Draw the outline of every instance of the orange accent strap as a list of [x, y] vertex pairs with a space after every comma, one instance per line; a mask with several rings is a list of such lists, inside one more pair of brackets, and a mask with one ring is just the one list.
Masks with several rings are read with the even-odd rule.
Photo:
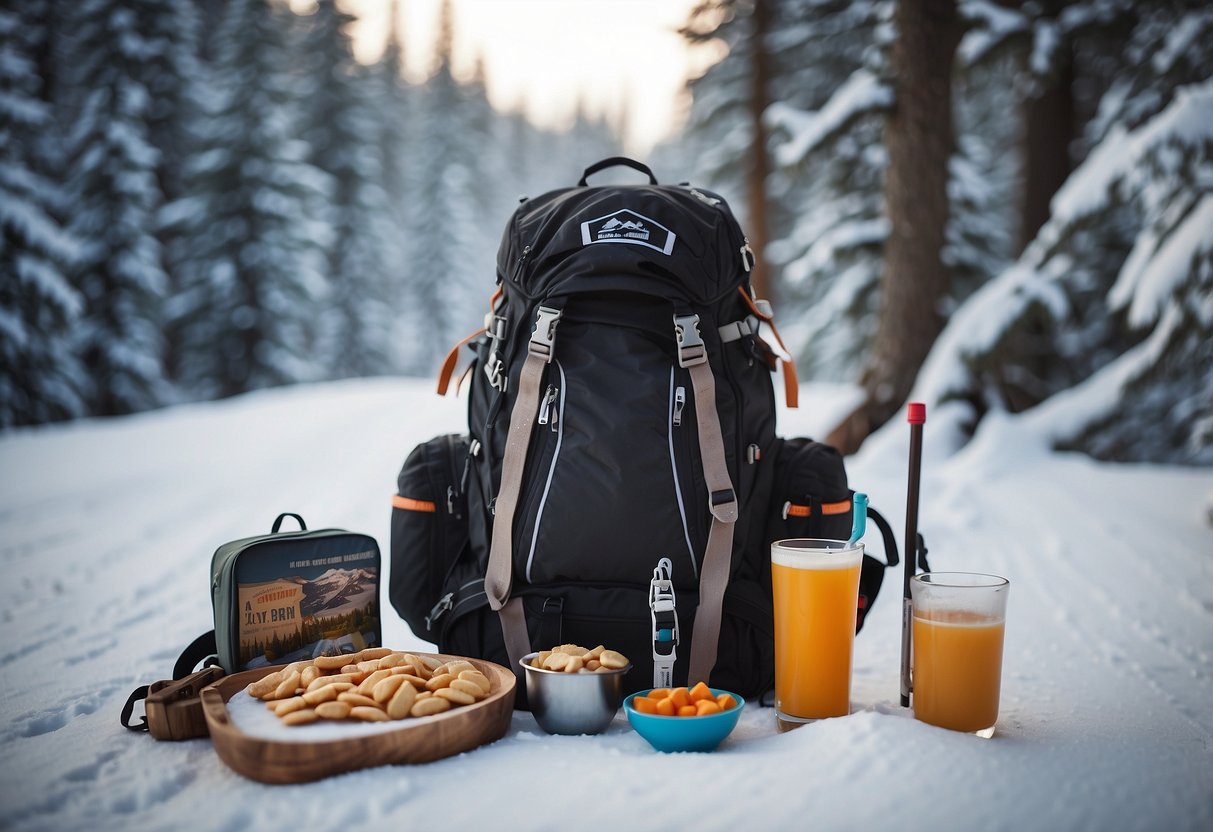
[[[446, 395], [453, 372], [458, 359], [459, 350], [469, 342], [488, 330], [481, 328], [460, 341], [449, 352], [441, 366], [438, 381], [437, 391], [440, 396]], [[490, 297], [489, 309], [490, 315], [494, 314], [498, 303], [504, 293], [504, 287], [499, 285]], [[457, 395], [463, 380], [467, 374], [466, 370], [457, 385]]]
[[[822, 503], [821, 510], [823, 515], [837, 515], [847, 513], [852, 507], [852, 501], [842, 501], [833, 503]], [[811, 506], [788, 503], [787, 505], [786, 516], [795, 517], [808, 517], [812, 515], [812, 510]]]
[[456, 382], [456, 395], [458, 396], [461, 392], [462, 385], [465, 383], [474, 370], [475, 362], [469, 362], [464, 371], [459, 377]]
[[744, 287], [739, 286], [738, 290], [751, 312], [769, 326], [778, 344], [788, 358], [780, 358], [783, 369], [785, 392], [785, 400], [788, 408], [798, 408], [798, 398], [799, 384], [795, 364], [774, 323], [773, 315], [764, 315], [759, 309]]
[[436, 504], [431, 501], [425, 501], [408, 498], [398, 495], [393, 495], [392, 502], [393, 507], [405, 510], [434, 513], [436, 510]]
[[438, 379], [437, 392], [440, 396], [446, 395], [453, 372], [458, 359], [460, 349], [477, 337], [486, 332], [485, 328], [481, 328], [460, 341], [450, 350], [441, 367]]

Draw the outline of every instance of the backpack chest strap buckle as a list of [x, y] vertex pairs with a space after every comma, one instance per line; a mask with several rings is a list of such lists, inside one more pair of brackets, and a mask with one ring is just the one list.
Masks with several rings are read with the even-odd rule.
[[705, 363], [707, 359], [706, 347], [700, 335], [698, 327], [700, 319], [696, 314], [680, 316], [676, 314], [673, 318], [678, 354], [679, 367], [685, 368]]
[[562, 314], [562, 310], [551, 307], [540, 306], [537, 311], [535, 328], [532, 333], [528, 348], [529, 353], [542, 357], [547, 364], [551, 362], [555, 330]]

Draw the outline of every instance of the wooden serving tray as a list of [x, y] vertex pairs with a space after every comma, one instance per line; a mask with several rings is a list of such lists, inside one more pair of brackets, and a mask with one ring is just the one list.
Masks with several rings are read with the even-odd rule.
[[[254, 681], [281, 668], [272, 666], [230, 675], [201, 690], [202, 707], [216, 753], [230, 768], [245, 776], [264, 783], [281, 784], [306, 782], [363, 768], [389, 764], [424, 763], [467, 751], [501, 738], [508, 728], [513, 710], [516, 679], [513, 673], [498, 664], [474, 658], [466, 658], [490, 680], [491, 690], [487, 698], [470, 705], [458, 707], [436, 715], [399, 721], [397, 728], [347, 738], [318, 741], [281, 741], [248, 735], [235, 724], [228, 711], [227, 701]], [[462, 657], [419, 653], [447, 661]]]

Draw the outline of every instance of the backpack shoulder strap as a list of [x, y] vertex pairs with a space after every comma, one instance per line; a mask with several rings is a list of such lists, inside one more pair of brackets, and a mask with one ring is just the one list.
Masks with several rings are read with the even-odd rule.
[[[695, 618], [690, 658], [689, 679], [707, 680], [716, 662], [724, 594], [729, 578], [734, 527], [738, 514], [738, 499], [727, 470], [723, 435], [716, 406], [715, 381], [698, 328], [698, 315], [676, 315], [674, 319], [680, 365], [688, 369], [694, 391], [700, 448], [712, 519], [700, 576], [700, 596]], [[520, 674], [519, 660], [531, 650], [521, 598], [511, 598], [513, 550], [512, 543], [514, 518], [534, 420], [539, 406], [540, 384], [544, 367], [551, 359], [554, 332], [561, 310], [541, 305], [519, 380], [519, 387], [511, 415], [494, 518], [485, 585], [490, 607], [499, 613], [505, 644], [515, 674]]]
[[694, 393], [700, 451], [712, 518], [700, 575], [699, 603], [696, 610], [691, 645], [688, 680], [707, 681], [716, 662], [724, 594], [729, 578], [734, 527], [738, 514], [737, 496], [728, 473], [722, 431], [716, 406], [714, 375], [708, 363], [706, 348], [698, 333], [699, 316], [676, 314], [674, 319], [679, 364], [688, 370]]
[[899, 554], [896, 540], [891, 527], [886, 518], [870, 505], [867, 508], [867, 517], [874, 522], [881, 534], [885, 548], [886, 566], [891, 567], [899, 564]]
[[554, 335], [561, 313], [561, 309], [540, 305], [537, 310], [536, 323], [519, 377], [519, 386], [510, 416], [510, 423], [502, 465], [501, 481], [495, 504], [490, 550], [485, 577], [485, 589], [491, 609], [499, 612], [507, 652], [514, 673], [521, 676], [520, 659], [531, 650], [521, 598], [511, 598], [513, 552], [512, 545], [514, 519], [534, 421], [540, 404], [541, 381], [544, 368], [551, 360]]

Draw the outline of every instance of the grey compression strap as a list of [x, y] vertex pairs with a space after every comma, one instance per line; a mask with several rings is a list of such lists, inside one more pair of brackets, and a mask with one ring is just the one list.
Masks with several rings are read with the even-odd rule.
[[485, 579], [485, 588], [491, 609], [499, 612], [506, 648], [515, 674], [522, 674], [518, 662], [530, 649], [521, 599], [510, 599], [512, 580], [512, 538], [515, 513], [534, 422], [540, 402], [540, 389], [543, 372], [552, 355], [553, 334], [560, 315], [559, 310], [539, 307], [537, 321], [520, 374], [516, 400], [511, 411], [510, 424], [503, 460], [500, 486], [495, 503], [492, 537]]
[[691, 647], [688, 682], [707, 681], [716, 662], [724, 593], [729, 577], [734, 527], [738, 514], [737, 498], [728, 474], [723, 438], [716, 405], [714, 376], [707, 362], [706, 351], [694, 330], [699, 318], [692, 315], [693, 319], [675, 317], [680, 364], [688, 369], [694, 393], [700, 449], [712, 520], [700, 573], [699, 605], [696, 612]]
[[523, 672], [519, 665], [521, 659], [531, 652], [531, 648], [522, 599], [518, 597], [512, 597], [506, 602], [498, 612], [507, 653], [510, 658], [512, 669], [516, 675]]

